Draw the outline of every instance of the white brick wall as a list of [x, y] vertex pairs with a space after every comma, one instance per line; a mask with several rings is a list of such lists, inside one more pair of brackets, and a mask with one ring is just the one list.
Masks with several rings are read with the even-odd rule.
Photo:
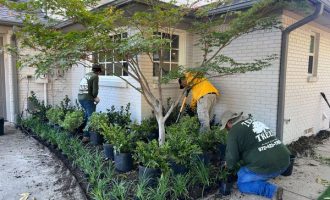
[[[210, 80], [220, 91], [221, 95], [215, 107], [215, 112], [217, 121], [226, 110], [231, 110], [237, 112], [243, 111], [246, 115], [250, 113], [257, 119], [266, 123], [274, 132], [276, 128], [277, 110], [277, 98], [279, 74], [279, 60], [274, 60], [272, 66], [257, 72], [252, 72], [225, 77], [221, 77]], [[262, 58], [268, 55], [275, 54], [280, 54], [281, 32], [278, 30], [273, 30], [269, 31], [259, 31], [241, 37], [234, 41], [227, 47], [223, 51], [224, 54], [233, 58], [237, 61], [244, 62], [250, 62], [257, 58]], [[194, 63], [199, 63], [202, 59], [202, 52], [196, 47], [194, 47], [193, 58]], [[195, 37], [195, 42], [197, 42], [198, 37]]]
[[[319, 92], [324, 92], [329, 100], [330, 96], [330, 43], [330, 29], [317, 27], [313, 22], [294, 31], [290, 34], [289, 41], [286, 92], [286, 98], [284, 118], [285, 119], [290, 121], [284, 124], [284, 141], [288, 143], [295, 140], [304, 135], [305, 135], [304, 130], [312, 128], [314, 134], [323, 129], [329, 128], [330, 114], [330, 110], [321, 96]], [[314, 82], [307, 82], [308, 55], [310, 40], [310, 34], [313, 32], [320, 33], [319, 55], [317, 73], [318, 81]], [[297, 21], [297, 16], [287, 11], [286, 14], [283, 18], [285, 27]], [[328, 118], [322, 119], [323, 114], [327, 115]]]

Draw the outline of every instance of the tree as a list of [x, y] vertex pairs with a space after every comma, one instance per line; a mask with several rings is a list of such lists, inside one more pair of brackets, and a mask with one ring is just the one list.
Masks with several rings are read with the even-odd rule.
[[[163, 85], [174, 79], [183, 76], [183, 73], [190, 72], [194, 73], [196, 77], [203, 76], [207, 77], [222, 76], [260, 70], [271, 65], [271, 60], [276, 59], [274, 55], [264, 58], [260, 58], [248, 63], [238, 63], [233, 59], [222, 54], [222, 50], [238, 37], [259, 30], [270, 29], [279, 26], [275, 15], [282, 5], [279, 0], [264, 0], [256, 4], [248, 10], [243, 12], [228, 12], [221, 15], [212, 14], [210, 10], [226, 4], [229, 0], [219, 0], [203, 7], [195, 7], [199, 1], [178, 5], [176, 1], [171, 1], [167, 3], [155, 0], [133, 1], [144, 8], [128, 6], [124, 9], [116, 8], [115, 6], [101, 7], [96, 8], [97, 0], [32, 0], [28, 2], [18, 3], [12, 1], [0, 0], [1, 3], [11, 8], [22, 12], [23, 26], [17, 33], [20, 43], [20, 48], [28, 47], [37, 51], [32, 55], [24, 55], [17, 49], [11, 49], [12, 52], [18, 54], [20, 58], [18, 65], [36, 67], [36, 74], [47, 74], [58, 68], [66, 70], [77, 64], [88, 66], [92, 63], [91, 55], [113, 53], [117, 60], [126, 60], [129, 66], [122, 66], [123, 69], [134, 81], [122, 76], [117, 76], [140, 92], [153, 111], [157, 119], [159, 128], [159, 143], [163, 144], [165, 140], [165, 122], [184, 94], [186, 90], [181, 91], [177, 99], [172, 102], [168, 111], [164, 113]], [[204, 53], [200, 65], [194, 68], [181, 67], [164, 74], [166, 68], [164, 62], [165, 56], [172, 48], [173, 34], [175, 30], [185, 25], [189, 27], [189, 31], [199, 36], [198, 45]], [[159, 55], [158, 86], [157, 92], [153, 91], [147, 78], [143, 71], [143, 66], [139, 59], [142, 55], [148, 57], [152, 64], [154, 55]], [[66, 19], [81, 26], [80, 30], [62, 30], [57, 27], [58, 19]], [[124, 38], [115, 37], [125, 31], [123, 27], [130, 27], [131, 33]], [[45, 18], [40, 18], [40, 13], [47, 14]]]

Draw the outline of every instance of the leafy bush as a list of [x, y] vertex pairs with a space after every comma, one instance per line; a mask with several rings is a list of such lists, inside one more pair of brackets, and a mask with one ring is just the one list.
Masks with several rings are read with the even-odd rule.
[[74, 132], [73, 131], [80, 127], [83, 122], [83, 117], [84, 115], [82, 111], [80, 110], [76, 110], [78, 111], [73, 111], [66, 114], [64, 119], [62, 123], [60, 125], [66, 130], [70, 132]]
[[113, 134], [113, 143], [115, 151], [119, 153], [132, 153], [133, 151], [133, 134], [129, 134], [127, 130], [124, 128], [118, 125], [114, 125], [110, 127], [110, 130]]
[[111, 109], [107, 109], [107, 114], [110, 123], [119, 125], [125, 127], [123, 126], [128, 126], [131, 122], [130, 104], [131, 103], [127, 103], [125, 110], [123, 106], [121, 106], [119, 111], [116, 111], [115, 107], [113, 106], [112, 105]]
[[170, 159], [174, 161], [175, 163], [187, 166], [190, 164], [190, 159], [191, 161], [194, 157], [202, 152], [200, 147], [196, 144], [195, 145], [193, 138], [195, 137], [191, 136], [197, 133], [199, 129], [198, 123], [196, 126], [196, 120], [198, 120], [194, 117], [183, 117], [179, 124], [175, 124], [167, 128], [167, 138], [166, 143], [168, 143], [169, 147], [169, 155]]
[[214, 152], [217, 150], [217, 145], [222, 144], [226, 144], [227, 135], [227, 131], [225, 130], [220, 130], [220, 127], [218, 126], [213, 126], [215, 127], [211, 127], [211, 130], [204, 132], [196, 137], [195, 136], [196, 142], [199, 145], [203, 151]]
[[157, 122], [155, 118], [148, 118], [150, 119], [145, 119], [141, 121], [141, 124], [133, 123], [130, 126], [131, 131], [134, 132], [135, 136], [136, 136], [135, 139], [137, 140], [144, 141], [148, 141], [157, 138], [158, 134], [158, 126]]
[[113, 144], [114, 140], [114, 134], [119, 131], [121, 130], [118, 130], [122, 127], [111, 125], [113, 124], [110, 124], [103, 122], [98, 125], [102, 128], [101, 129], [100, 134], [103, 135], [108, 144]]
[[144, 166], [150, 168], [155, 168], [166, 169], [167, 167], [167, 158], [168, 146], [167, 144], [160, 146], [159, 145], [157, 140], [152, 140], [151, 142], [147, 143], [139, 141], [138, 140], [135, 152], [134, 159], [140, 163]]
[[60, 108], [53, 108], [49, 109], [46, 113], [46, 116], [51, 123], [54, 124], [60, 124], [64, 119], [65, 115], [64, 111]]
[[31, 91], [31, 96], [30, 96], [27, 98], [28, 102], [28, 109], [27, 111], [34, 117], [36, 117], [42, 121], [47, 121], [46, 115], [47, 109], [48, 111], [51, 107], [51, 105], [45, 105], [44, 101], [39, 101], [34, 91]]
[[102, 127], [101, 125], [109, 123], [108, 118], [106, 113], [104, 113], [94, 112], [89, 119], [85, 128], [86, 131], [93, 131], [98, 133], [102, 132]]
[[78, 105], [77, 101], [75, 106], [71, 105], [70, 101], [71, 103], [71, 101], [68, 97], [68, 95], [65, 95], [65, 96], [61, 102], [60, 103], [60, 107], [63, 111], [65, 114], [69, 112], [75, 111], [75, 110], [79, 109], [79, 103]]

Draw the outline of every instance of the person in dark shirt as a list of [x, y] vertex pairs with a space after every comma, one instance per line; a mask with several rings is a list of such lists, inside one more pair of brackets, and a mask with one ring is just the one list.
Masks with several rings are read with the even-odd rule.
[[220, 128], [229, 130], [227, 141], [226, 156], [226, 166], [229, 170], [234, 168], [234, 166], [240, 161], [241, 166], [237, 174], [238, 178], [237, 184], [238, 188], [242, 193], [259, 195], [267, 198], [281, 200], [283, 192], [283, 188], [274, 184], [267, 182], [269, 179], [277, 177], [285, 171], [289, 165], [290, 161], [290, 153], [286, 146], [279, 140], [275, 136], [275, 135], [265, 124], [250, 117], [243, 119], [242, 114], [240, 116], [227, 110], [221, 118], [222, 127]]
[[[98, 75], [102, 72], [101, 67], [101, 65], [97, 64], [93, 64], [92, 68], [92, 72], [87, 73], [81, 80], [80, 83], [78, 96], [78, 100], [84, 110], [84, 121], [87, 122], [89, 118], [96, 109], [96, 105], [99, 101], [98, 95], [99, 85], [99, 79]], [[86, 131], [84, 133], [83, 142], [88, 142], [89, 140], [89, 133], [90, 132]]]

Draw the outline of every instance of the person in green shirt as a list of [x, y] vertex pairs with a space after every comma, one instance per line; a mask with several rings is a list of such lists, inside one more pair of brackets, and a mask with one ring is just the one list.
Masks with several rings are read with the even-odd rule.
[[290, 153], [286, 146], [281, 141], [276, 138], [274, 133], [263, 123], [256, 120], [251, 116], [247, 118], [243, 119], [242, 114], [240, 115], [227, 111], [222, 117], [221, 121], [222, 125], [221, 129], [225, 128], [229, 131], [227, 140], [226, 155], [226, 161], [225, 165], [229, 170], [233, 169], [236, 164], [240, 162], [241, 166], [237, 174], [238, 178], [237, 185], [239, 190], [243, 193], [259, 195], [267, 198], [281, 200], [283, 192], [283, 188], [274, 184], [267, 182], [269, 179], [277, 177], [281, 174], [288, 168], [290, 161]]
[[[99, 85], [99, 79], [98, 75], [102, 72], [101, 65], [97, 64], [93, 64], [92, 68], [92, 72], [87, 73], [81, 80], [80, 82], [78, 96], [78, 100], [84, 110], [84, 120], [87, 124], [87, 122], [89, 118], [96, 109], [96, 105], [99, 101], [98, 95]], [[89, 132], [85, 130], [84, 135], [84, 136], [82, 140], [84, 142], [88, 142], [89, 140]]]

